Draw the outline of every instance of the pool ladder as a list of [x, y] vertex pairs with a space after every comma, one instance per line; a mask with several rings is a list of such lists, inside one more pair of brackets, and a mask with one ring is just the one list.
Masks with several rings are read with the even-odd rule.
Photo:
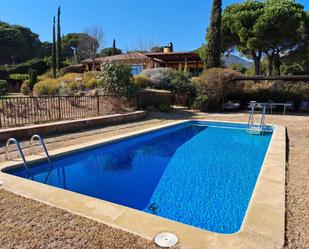
[[259, 126], [254, 123], [254, 118], [255, 108], [257, 105], [257, 103], [255, 101], [251, 101], [250, 103], [251, 109], [249, 113], [248, 127], [247, 132], [251, 134], [259, 134], [263, 132], [264, 130], [265, 123], [265, 119], [267, 104], [263, 105], [262, 114]]
[[[8, 147], [12, 141], [15, 145], [16, 145], [17, 149], [25, 167], [27, 172], [29, 171], [28, 165], [19, 143], [15, 138], [9, 138], [6, 143], [5, 150], [5, 160], [8, 160]], [[30, 140], [30, 154], [32, 154], [33, 141], [36, 139], [38, 139], [46, 155], [47, 159], [49, 163], [50, 169], [52, 165], [50, 157], [45, 144], [42, 138], [37, 134], [36, 134], [32, 136]]]

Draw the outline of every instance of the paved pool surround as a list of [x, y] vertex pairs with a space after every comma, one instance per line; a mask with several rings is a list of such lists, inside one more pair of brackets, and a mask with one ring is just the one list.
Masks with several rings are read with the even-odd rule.
[[[275, 125], [272, 138], [245, 216], [241, 228], [238, 232], [231, 234], [220, 234], [204, 230], [167, 219], [156, 216], [123, 206], [102, 200], [46, 185], [0, 172], [0, 180], [4, 180], [3, 188], [12, 192], [71, 212], [141, 236], [148, 239], [152, 239], [158, 232], [167, 231], [174, 232], [180, 240], [179, 245], [185, 248], [282, 248], [284, 241], [285, 199], [285, 182], [286, 144], [285, 127]], [[140, 130], [117, 136], [112, 139], [103, 139], [60, 149], [50, 151], [51, 156], [62, 155], [74, 151], [102, 144], [162, 128], [177, 124], [186, 120], [183, 120], [166, 125], [144, 130]], [[9, 167], [17, 167], [21, 166], [21, 160], [16, 160], [0, 163], [0, 170]], [[29, 162], [40, 160], [46, 160], [44, 156], [38, 155], [26, 157]]]

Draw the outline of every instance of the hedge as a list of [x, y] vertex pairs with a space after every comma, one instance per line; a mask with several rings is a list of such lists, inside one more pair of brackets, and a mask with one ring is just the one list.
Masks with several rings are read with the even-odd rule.
[[40, 59], [34, 59], [30, 60], [20, 64], [7, 66], [1, 66], [0, 69], [0, 79], [4, 79], [10, 81], [8, 77], [12, 74], [28, 74], [29, 69], [31, 69], [36, 70], [39, 75], [43, 74], [44, 73], [48, 70], [48, 66], [46, 62], [44, 60]]

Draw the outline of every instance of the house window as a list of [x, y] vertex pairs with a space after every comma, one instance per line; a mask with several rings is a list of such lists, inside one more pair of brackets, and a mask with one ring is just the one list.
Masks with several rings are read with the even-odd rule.
[[136, 75], [140, 74], [143, 70], [143, 66], [141, 65], [132, 65], [131, 68], [131, 73], [132, 75]]

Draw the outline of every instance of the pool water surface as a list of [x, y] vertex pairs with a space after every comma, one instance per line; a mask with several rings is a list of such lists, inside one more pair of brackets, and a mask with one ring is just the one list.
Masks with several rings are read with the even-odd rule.
[[176, 125], [106, 144], [71, 153], [52, 159], [52, 168], [44, 161], [32, 164], [28, 173], [24, 167], [6, 170], [5, 172], [14, 175], [115, 203], [211, 231], [221, 233], [233, 233], [239, 230], [245, 215], [254, 187], [271, 139], [272, 133], [268, 131], [262, 135], [252, 135], [247, 133], [246, 125], [238, 124], [192, 121]]

